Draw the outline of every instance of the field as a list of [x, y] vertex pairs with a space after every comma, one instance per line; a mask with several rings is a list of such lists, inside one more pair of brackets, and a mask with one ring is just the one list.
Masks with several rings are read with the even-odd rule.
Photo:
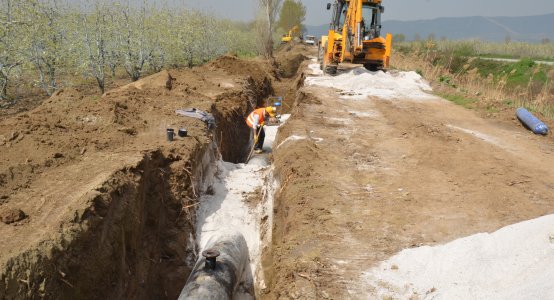
[[[554, 119], [554, 66], [540, 63], [536, 60], [552, 60], [553, 44], [529, 44], [513, 42], [501, 44], [476, 41], [426, 41], [420, 42], [398, 43], [395, 47], [397, 55], [393, 61], [393, 65], [399, 69], [416, 70], [436, 85], [439, 93], [466, 106], [481, 106], [492, 112], [506, 106], [511, 107], [523, 106], [549, 119]], [[516, 62], [497, 61], [482, 58], [513, 58]]]

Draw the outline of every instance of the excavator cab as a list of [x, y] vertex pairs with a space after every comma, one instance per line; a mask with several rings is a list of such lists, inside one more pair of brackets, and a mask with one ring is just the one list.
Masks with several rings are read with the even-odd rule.
[[362, 63], [366, 69], [373, 71], [381, 70], [387, 68], [389, 64], [391, 46], [392, 44], [392, 38], [389, 33], [386, 39], [381, 36], [381, 15], [385, 10], [380, 1], [373, 0], [371, 1], [363, 1], [360, 25], [360, 30], [357, 36], [358, 40], [356, 44], [358, 48], [362, 50], [361, 52], [354, 50], [353, 62]]
[[378, 7], [366, 5], [367, 6], [363, 6], [362, 13], [361, 27], [362, 31], [363, 40], [370, 40], [379, 37], [382, 26], [381, 23], [381, 11], [382, 6], [378, 6]]

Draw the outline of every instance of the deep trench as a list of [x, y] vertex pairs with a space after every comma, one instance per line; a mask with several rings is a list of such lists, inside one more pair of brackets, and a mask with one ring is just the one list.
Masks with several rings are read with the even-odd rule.
[[[178, 153], [162, 149], [145, 154], [141, 162], [135, 166], [117, 171], [108, 182], [92, 193], [90, 207], [75, 214], [75, 219], [62, 229], [62, 235], [52, 242], [51, 253], [45, 254], [37, 249], [31, 249], [8, 263], [7, 271], [0, 279], [0, 289], [7, 292], [0, 299], [177, 299], [197, 258], [195, 235], [195, 206], [200, 188], [210, 168], [219, 158], [232, 163], [244, 162], [250, 147], [249, 128], [245, 125], [244, 116], [256, 106], [264, 105], [263, 99], [274, 93], [270, 79], [262, 82], [255, 82], [249, 79], [245, 90], [221, 95], [212, 106], [212, 112], [216, 118], [217, 126], [207, 143], [198, 143], [189, 160], [183, 159]], [[228, 109], [231, 103], [242, 103], [234, 109]]]
[[[61, 229], [62, 235], [54, 240], [29, 250], [9, 262], [0, 282], [0, 299], [177, 299], [197, 258], [197, 252], [194, 234], [195, 222], [195, 203], [205, 175], [209, 173], [209, 166], [215, 163], [221, 153], [223, 159], [235, 162], [244, 161], [247, 154], [248, 132], [243, 116], [251, 107], [251, 99], [244, 99], [245, 105], [236, 110], [219, 110], [215, 104], [212, 111], [219, 122], [210, 139], [206, 139], [205, 143], [198, 143], [189, 160], [180, 156], [178, 150], [161, 149], [146, 154], [136, 166], [119, 170], [97, 190], [91, 191], [90, 206], [83, 211], [75, 213], [75, 218]], [[261, 99], [263, 92], [255, 96]]]

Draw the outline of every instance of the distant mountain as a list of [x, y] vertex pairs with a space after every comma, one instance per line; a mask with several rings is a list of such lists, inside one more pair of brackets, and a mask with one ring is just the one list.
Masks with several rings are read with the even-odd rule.
[[[445, 37], [449, 39], [478, 39], [490, 41], [503, 41], [508, 37], [514, 41], [539, 42], [546, 37], [554, 42], [554, 13], [545, 15], [518, 17], [472, 17], [440, 18], [431, 20], [409, 21], [383, 21], [383, 32], [389, 32], [395, 34], [404, 34], [408, 40], [413, 40], [418, 36], [424, 40], [431, 34], [438, 39]], [[326, 33], [328, 29], [328, 25], [322, 25], [320, 26], [306, 26], [308, 34], [320, 36]]]

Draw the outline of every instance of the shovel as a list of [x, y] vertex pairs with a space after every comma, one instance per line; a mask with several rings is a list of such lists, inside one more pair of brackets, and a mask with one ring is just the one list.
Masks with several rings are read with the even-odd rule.
[[260, 134], [262, 132], [264, 124], [263, 126], [262, 124], [258, 132], [255, 137], [254, 142], [251, 149], [246, 161], [245, 164], [247, 164], [251, 158], [251, 157], [253, 153], [257, 142]]

